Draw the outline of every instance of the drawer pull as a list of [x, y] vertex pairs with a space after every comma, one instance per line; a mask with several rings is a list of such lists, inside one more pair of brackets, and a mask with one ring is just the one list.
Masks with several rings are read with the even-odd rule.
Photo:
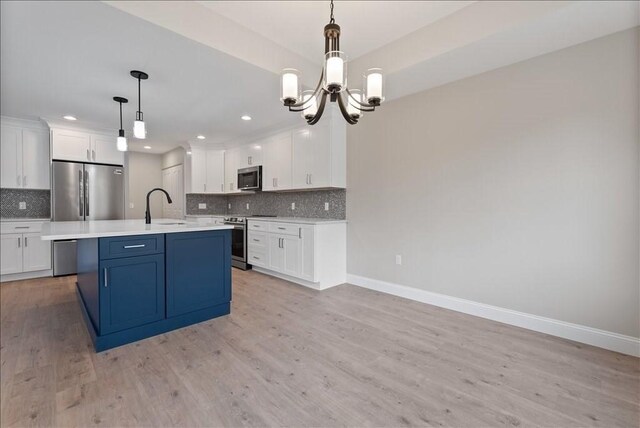
[[15, 229], [28, 229], [31, 227], [29, 226], [16, 226]]
[[286, 230], [286, 228], [284, 227], [278, 227], [279, 230]]
[[254, 259], [259, 260], [260, 260], [260, 258], [256, 256], [253, 256]]
[[260, 242], [260, 240], [258, 239], [253, 239], [254, 242]]
[[104, 268], [104, 286], [107, 287], [108, 287], [108, 272], [107, 268]]
[[128, 249], [137, 248], [142, 248], [146, 246], [146, 244], [137, 244], [135, 245], [127, 245], [122, 248]]

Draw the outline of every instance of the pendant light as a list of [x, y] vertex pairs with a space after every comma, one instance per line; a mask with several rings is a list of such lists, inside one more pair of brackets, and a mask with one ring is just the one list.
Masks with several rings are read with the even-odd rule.
[[146, 130], [145, 123], [143, 119], [143, 114], [141, 110], [141, 93], [140, 88], [141, 80], [145, 80], [149, 77], [147, 73], [140, 71], [136, 70], [132, 70], [129, 74], [138, 80], [138, 99], [139, 101], [138, 110], [136, 113], [136, 118], [134, 122], [133, 133], [135, 138], [140, 139], [146, 139]]
[[117, 150], [124, 152], [128, 150], [127, 140], [125, 136], [125, 132], [123, 128], [122, 121], [122, 103], [128, 103], [128, 99], [121, 97], [115, 96], [117, 97], [113, 97], [113, 100], [119, 103], [120, 113], [120, 126], [119, 133], [117, 139]]
[[334, 7], [334, 1], [330, 0], [330, 21], [324, 28], [325, 46], [324, 64], [319, 81], [314, 91], [300, 91], [300, 74], [297, 69], [288, 68], [283, 70], [281, 77], [281, 88], [280, 99], [289, 111], [300, 112], [309, 125], [313, 125], [318, 122], [323, 113], [328, 98], [328, 102], [337, 102], [344, 119], [350, 124], [356, 124], [365, 112], [373, 112], [384, 100], [384, 82], [382, 70], [378, 68], [369, 69], [364, 75], [363, 90], [349, 88], [347, 84], [347, 67], [348, 59], [344, 52], [340, 50], [340, 38], [341, 28], [335, 21], [333, 13]]

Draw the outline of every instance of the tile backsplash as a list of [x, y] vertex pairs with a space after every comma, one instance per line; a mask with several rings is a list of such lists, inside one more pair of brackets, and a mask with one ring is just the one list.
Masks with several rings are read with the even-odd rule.
[[[271, 215], [287, 217], [324, 218], [346, 219], [346, 190], [342, 189], [289, 192], [259, 192], [243, 195], [232, 195], [186, 194], [187, 215], [210, 215], [214, 214], [225, 215]], [[202, 210], [197, 207], [201, 203], [205, 203], [207, 208]], [[325, 210], [325, 203], [328, 203], [329, 210]], [[292, 209], [292, 203], [295, 203], [295, 209]]]
[[[16, 189], [2, 188], [0, 191], [0, 218], [37, 218], [50, 219], [50, 190]], [[25, 202], [26, 205], [25, 209], [19, 209], [20, 202]]]

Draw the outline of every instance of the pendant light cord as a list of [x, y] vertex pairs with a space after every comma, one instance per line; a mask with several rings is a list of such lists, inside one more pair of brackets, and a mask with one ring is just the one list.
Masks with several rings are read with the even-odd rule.
[[142, 111], [141, 110], [141, 91], [140, 89], [141, 85], [140, 78], [138, 78], [138, 89], [139, 105], [138, 112]]
[[331, 24], [335, 23], [334, 15], [333, 12], [334, 8], [334, 4], [333, 0], [331, 0], [330, 3], [330, 22]]
[[120, 108], [120, 127], [121, 131], [123, 129], [122, 122], [122, 102], [119, 102]]

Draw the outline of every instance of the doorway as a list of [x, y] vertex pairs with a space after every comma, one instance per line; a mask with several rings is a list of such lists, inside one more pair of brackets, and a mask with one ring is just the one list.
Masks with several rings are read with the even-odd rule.
[[169, 194], [173, 200], [173, 204], [168, 204], [165, 198], [163, 198], [163, 218], [184, 219], [184, 184], [183, 165], [179, 164], [162, 170], [162, 186]]

